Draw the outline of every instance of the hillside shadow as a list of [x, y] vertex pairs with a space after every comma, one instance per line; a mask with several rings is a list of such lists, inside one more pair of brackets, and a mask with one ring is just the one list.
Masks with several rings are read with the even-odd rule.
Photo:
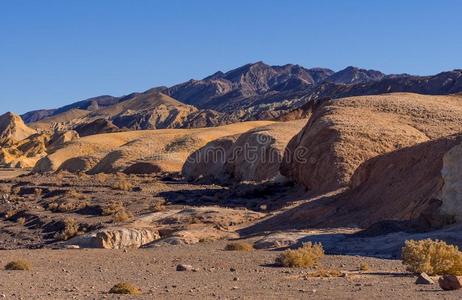
[[269, 212], [281, 209], [289, 204], [300, 199], [300, 189], [291, 184], [271, 183], [256, 184], [248, 183], [241, 183], [230, 186], [220, 186], [216, 185], [205, 188], [194, 188], [163, 192], [159, 193], [159, 196], [164, 198], [168, 204], [175, 205], [185, 205], [196, 206], [215, 205], [233, 208], [245, 208], [256, 211], [265, 211]]

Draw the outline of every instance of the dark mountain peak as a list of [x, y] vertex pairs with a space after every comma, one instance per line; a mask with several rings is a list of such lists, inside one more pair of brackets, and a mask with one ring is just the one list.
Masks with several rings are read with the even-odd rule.
[[204, 80], [215, 80], [223, 78], [225, 74], [221, 71], [219, 71], [203, 79]]
[[374, 70], [369, 70], [358, 68], [353, 66], [349, 66], [344, 69], [331, 75], [327, 80], [327, 81], [335, 83], [344, 84], [351, 84], [364, 83], [372, 81], [377, 81], [382, 79], [386, 76], [382, 72]]

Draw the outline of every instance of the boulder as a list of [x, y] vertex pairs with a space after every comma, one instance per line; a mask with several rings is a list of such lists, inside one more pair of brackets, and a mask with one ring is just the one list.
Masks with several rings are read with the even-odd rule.
[[443, 290], [458, 290], [462, 288], [462, 276], [447, 275], [443, 275], [443, 276], [439, 278], [438, 282], [440, 286]]
[[339, 99], [326, 102], [314, 111], [309, 121], [302, 131], [291, 140], [287, 146], [281, 166], [281, 173], [286, 176], [305, 186], [309, 190], [318, 193], [330, 192], [349, 185], [351, 177], [359, 165], [371, 158], [399, 149], [462, 131], [462, 102], [458, 96], [429, 96], [413, 94], [398, 93], [375, 96], [367, 96]]
[[80, 236], [73, 238], [66, 242], [66, 245], [75, 245], [81, 248], [92, 248], [115, 249], [140, 248], [142, 246], [160, 238], [158, 231], [151, 228], [141, 228], [119, 227], [114, 227], [100, 230], [87, 235]]
[[435, 283], [431, 277], [425, 273], [420, 273], [415, 282], [415, 284], [422, 285], [426, 285], [433, 284]]

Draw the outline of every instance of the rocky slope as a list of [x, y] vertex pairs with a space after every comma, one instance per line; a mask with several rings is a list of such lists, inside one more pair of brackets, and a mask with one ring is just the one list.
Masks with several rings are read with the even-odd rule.
[[[157, 89], [152, 89], [145, 92], [132, 94], [128, 96], [120, 98], [110, 98], [102, 97], [100, 101], [94, 99], [77, 103], [54, 111], [53, 115], [29, 124], [31, 127], [47, 131], [60, 130], [76, 130], [82, 136], [127, 130], [178, 128], [200, 127], [210, 125], [217, 125], [221, 124], [219, 113], [208, 110], [199, 110], [192, 106], [183, 104], [168, 96], [159, 92]], [[29, 119], [37, 118], [37, 116], [25, 115]]]

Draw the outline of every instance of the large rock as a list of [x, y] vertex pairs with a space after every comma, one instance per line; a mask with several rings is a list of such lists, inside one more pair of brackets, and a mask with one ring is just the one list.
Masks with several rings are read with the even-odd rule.
[[116, 249], [139, 248], [144, 245], [152, 242], [160, 238], [160, 236], [157, 230], [150, 228], [141, 228], [119, 227], [113, 228], [103, 229], [87, 235], [76, 237], [66, 242], [66, 245], [75, 245], [81, 248], [93, 248]]
[[446, 275], [444, 275], [440, 278], [439, 278], [438, 282], [440, 286], [443, 290], [458, 290], [462, 288], [462, 276]]
[[422, 142], [462, 131], [462, 103], [458, 96], [429, 96], [399, 93], [376, 96], [367, 96], [347, 98], [327, 102], [316, 110], [303, 130], [290, 141], [285, 153], [285, 157], [281, 166], [281, 173], [304, 185], [307, 189], [321, 193], [335, 190], [348, 185], [354, 172], [359, 165], [370, 158]]
[[233, 181], [250, 181], [257, 182], [280, 179], [279, 167], [283, 158], [284, 149], [291, 138], [298, 133], [305, 124], [307, 120], [298, 120], [296, 121], [275, 123], [264, 127], [256, 128], [242, 134], [222, 138], [211, 142], [191, 155], [187, 160], [183, 167], [182, 172], [184, 176], [190, 180], [204, 179], [210, 181], [220, 182]]

